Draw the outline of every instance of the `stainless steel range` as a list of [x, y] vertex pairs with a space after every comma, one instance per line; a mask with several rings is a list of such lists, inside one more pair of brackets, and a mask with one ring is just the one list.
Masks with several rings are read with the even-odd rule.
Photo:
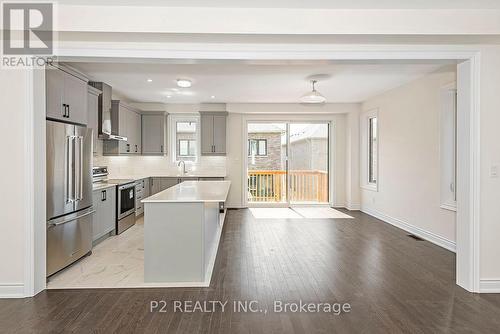
[[135, 224], [135, 196], [136, 198], [135, 189], [135, 180], [131, 179], [108, 179], [108, 171], [107, 167], [93, 167], [93, 178], [94, 182], [99, 182], [111, 184], [116, 184], [117, 197], [116, 215], [117, 219], [115, 233], [119, 234], [126, 230]]

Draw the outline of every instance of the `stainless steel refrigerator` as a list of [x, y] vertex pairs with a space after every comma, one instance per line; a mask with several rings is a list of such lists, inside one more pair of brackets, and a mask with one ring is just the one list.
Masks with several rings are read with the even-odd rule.
[[92, 215], [94, 211], [92, 204], [92, 129], [85, 128], [87, 127], [46, 120], [46, 156], [47, 160], [46, 169], [46, 186], [47, 192], [46, 196], [47, 226], [47, 276], [52, 275], [90, 252], [92, 247]]

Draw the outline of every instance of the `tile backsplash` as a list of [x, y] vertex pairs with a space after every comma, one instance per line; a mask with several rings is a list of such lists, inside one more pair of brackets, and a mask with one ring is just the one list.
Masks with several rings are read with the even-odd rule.
[[[149, 175], [152, 176], [158, 176], [175, 174], [179, 171], [179, 167], [172, 161], [170, 156], [102, 156], [102, 147], [98, 147], [98, 153], [94, 154], [93, 161], [94, 166], [108, 166], [109, 174], [109, 178], [114, 178]], [[226, 157], [222, 156], [202, 156], [197, 163], [186, 162], [186, 171], [205, 172], [216, 175], [226, 175]], [[98, 145], [103, 143], [98, 141]]]

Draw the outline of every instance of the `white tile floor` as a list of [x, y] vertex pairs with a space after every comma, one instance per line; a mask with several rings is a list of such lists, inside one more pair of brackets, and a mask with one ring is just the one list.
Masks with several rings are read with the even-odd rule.
[[144, 250], [143, 239], [144, 233], [143, 228], [144, 226], [142, 216], [137, 220], [135, 225], [120, 235], [111, 237], [103, 241], [94, 247], [91, 255], [80, 260], [61, 272], [51, 277], [47, 285], [47, 289], [76, 288], [142, 287], [152, 286], [144, 282]]

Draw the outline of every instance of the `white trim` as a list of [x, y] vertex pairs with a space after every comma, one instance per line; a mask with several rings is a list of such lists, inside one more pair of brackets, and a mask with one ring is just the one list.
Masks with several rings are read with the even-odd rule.
[[347, 209], [351, 211], [361, 211], [361, 204], [357, 203], [347, 203], [345, 207]]
[[456, 212], [457, 210], [456, 205], [441, 204], [440, 207], [441, 208], [447, 210]]
[[500, 279], [495, 280], [485, 279], [481, 279], [480, 281], [480, 285], [479, 292], [482, 293], [500, 293]]
[[[469, 291], [478, 291], [480, 283], [480, 238], [479, 232], [480, 216], [480, 158], [479, 154], [480, 124], [480, 50], [474, 45], [467, 46], [465, 51], [462, 46], [444, 45], [435, 46], [425, 45], [337, 45], [311, 44], [305, 49], [303, 44], [278, 45], [274, 44], [243, 44], [199, 43], [194, 44], [184, 43], [147, 43], [143, 44], [131, 43], [102, 43], [89, 45], [84, 42], [70, 42], [57, 50], [57, 56], [66, 60], [77, 60], [84, 61], [90, 57], [99, 57], [103, 59], [112, 57], [136, 59], [162, 59], [165, 63], [192, 62], [195, 58], [201, 61], [217, 59], [244, 62], [248, 60], [258, 61], [263, 60], [326, 60], [331, 61], [340, 60], [447, 60], [451, 59], [472, 61], [472, 81], [471, 93], [474, 97], [470, 113], [471, 121], [469, 128], [468, 142], [473, 151], [465, 158], [472, 170], [459, 181], [471, 186], [464, 195], [464, 201], [457, 212], [457, 217], [463, 209], [467, 215], [461, 220], [457, 218], [457, 227], [461, 225], [471, 231], [471, 239], [462, 244], [458, 243], [457, 262], [460, 257], [466, 257], [469, 261], [464, 261], [463, 266], [472, 279], [462, 286]], [[36, 281], [45, 279], [41, 273], [37, 273]], [[40, 165], [46, 163], [38, 157], [35, 163]], [[35, 217], [35, 221], [44, 221], [46, 217]], [[45, 188], [34, 190], [44, 192]], [[44, 138], [33, 138], [38, 141]], [[35, 122], [35, 126], [43, 125]], [[30, 249], [25, 249], [29, 255]], [[45, 251], [36, 248], [35, 251]]]
[[34, 69], [27, 70], [26, 79], [27, 97], [25, 103], [25, 129], [24, 133], [25, 143], [24, 157], [25, 161], [24, 180], [25, 208], [24, 212], [25, 230], [25, 250], [24, 273], [24, 282], [22, 285], [24, 298], [35, 294], [34, 289], [35, 279], [34, 275], [35, 269], [35, 258], [34, 254], [35, 242], [35, 221], [34, 209], [35, 203], [34, 198], [35, 184], [34, 180], [35, 170], [34, 148], [35, 120], [35, 112], [34, 107], [35, 99], [34, 94], [35, 90], [34, 83]]
[[397, 218], [390, 216], [373, 209], [363, 206], [361, 209], [361, 211], [378, 219], [389, 224], [420, 237], [436, 245], [444, 248], [452, 252], [456, 252], [456, 243], [450, 240], [436, 234], [432, 232], [428, 231]]
[[[244, 113], [242, 117], [242, 129], [243, 133], [242, 154], [242, 187], [241, 191], [242, 195], [242, 206], [251, 208], [270, 207], [284, 208], [294, 206], [290, 201], [278, 203], [270, 203], [262, 202], [248, 203], [247, 186], [248, 160], [247, 152], [248, 134], [248, 123], [282, 123], [286, 124], [287, 132], [289, 136], [289, 124], [296, 123], [309, 123], [314, 124], [323, 123], [328, 125], [328, 189], [329, 203], [318, 203], [321, 205], [333, 206], [336, 200], [335, 195], [336, 181], [335, 177], [336, 173], [335, 167], [336, 151], [336, 120], [325, 118], [320, 114], [312, 120], [310, 115], [304, 113], [291, 115], [271, 114], [264, 115], [260, 114], [252, 114]], [[290, 145], [288, 137], [287, 142], [287, 151], [289, 150]], [[316, 205], [312, 203], [310, 206]]]
[[22, 298], [26, 297], [25, 287], [23, 283], [16, 283], [8, 284], [0, 283], [0, 298]]
[[201, 155], [201, 118], [199, 113], [177, 113], [168, 115], [167, 124], [169, 124], [169, 141], [170, 145], [169, 149], [171, 153], [170, 155], [170, 159], [172, 163], [176, 164], [180, 161], [177, 159], [177, 135], [176, 126], [177, 122], [196, 122], [196, 155], [194, 161], [185, 161], [186, 165], [195, 164], [199, 162]]

